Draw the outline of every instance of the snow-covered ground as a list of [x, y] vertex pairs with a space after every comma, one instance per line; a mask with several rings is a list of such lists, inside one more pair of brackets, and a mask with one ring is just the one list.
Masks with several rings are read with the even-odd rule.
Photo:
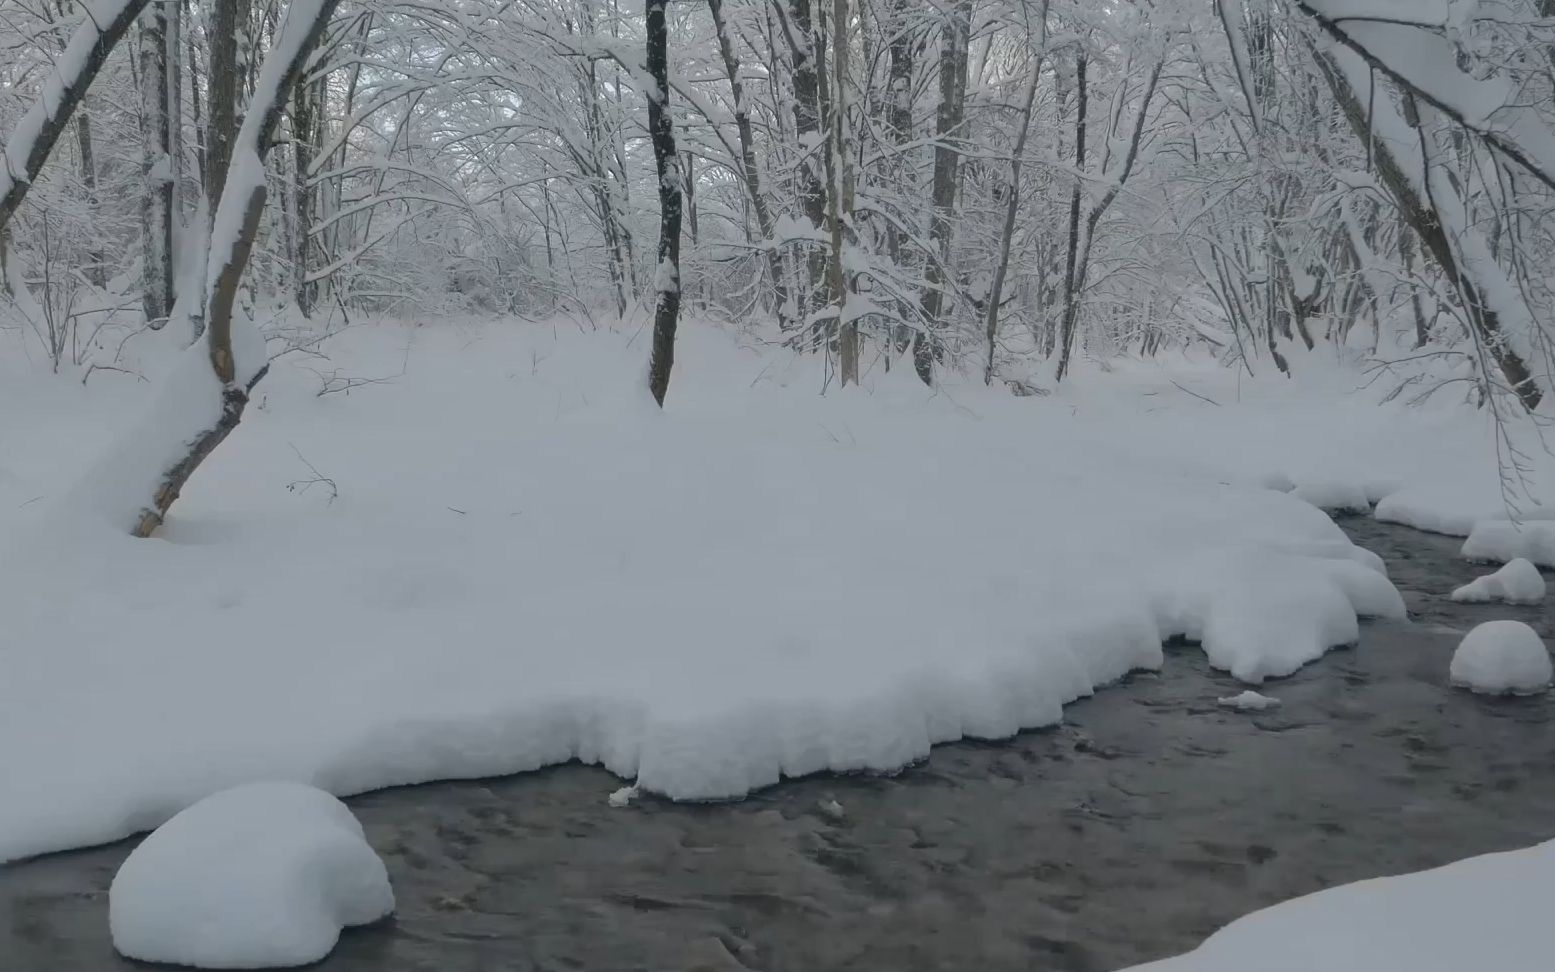
[[1233, 922], [1189, 954], [1137, 967], [1130, 972], [1453, 972], [1481, 968], [1507, 972], [1534, 972], [1552, 967], [1547, 908], [1555, 893], [1555, 841], [1526, 849], [1472, 858], [1416, 874], [1357, 882], [1288, 901]]
[[182, 811], [144, 840], [121, 865], [110, 890], [109, 917], [115, 949], [137, 960], [210, 968], [241, 969], [301, 966], [321, 960], [333, 949], [342, 928], [375, 922], [394, 911], [394, 899], [383, 862], [367, 843], [361, 825], [344, 805], [327, 793], [295, 783], [251, 783], [217, 793]]
[[680, 799], [733, 798], [790, 774], [902, 767], [940, 740], [1002, 736], [1059, 720], [1063, 704], [1161, 659], [1161, 641], [1178, 634], [1201, 641], [1212, 663], [1251, 683], [1287, 673], [1357, 636], [1357, 614], [1399, 616], [1404, 607], [1373, 556], [1352, 546], [1324, 513], [1274, 485], [1312, 498], [1410, 496], [1415, 508], [1466, 521], [1505, 514], [1486, 417], [1449, 403], [1379, 406], [1353, 370], [1313, 367], [1305, 383], [1243, 376], [1211, 364], [1086, 370], [1057, 395], [1021, 398], [966, 382], [927, 392], [905, 368], [823, 396], [819, 361], [744, 349], [713, 328], [685, 328], [667, 412], [657, 412], [641, 387], [646, 335], [443, 320], [420, 328], [381, 326], [348, 331], [324, 345], [329, 361], [299, 353], [279, 358], [239, 430], [198, 473], [158, 540], [134, 541], [80, 513], [77, 483], [122, 427], [145, 413], [155, 383], [99, 372], [86, 387], [29, 371], [0, 381], [1, 610], [8, 621], [0, 652], [0, 860], [107, 840], [154, 826], [205, 795], [253, 779], [297, 779], [339, 794], [404, 783], [515, 772], [575, 758], [599, 763], [646, 789]]

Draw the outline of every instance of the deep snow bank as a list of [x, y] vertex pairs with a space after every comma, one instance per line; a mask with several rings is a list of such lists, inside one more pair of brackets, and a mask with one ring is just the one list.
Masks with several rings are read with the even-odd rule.
[[[73, 513], [86, 491], [63, 488], [101, 452], [107, 410], [133, 417], [147, 397], [130, 382], [97, 384], [51, 428], [28, 428], [8, 462], [10, 495], [45, 497], [19, 510], [9, 503], [0, 593], [8, 633], [0, 649], [0, 859], [102, 841], [154, 826], [204, 795], [253, 778], [301, 780], [341, 794], [395, 784], [516, 772], [577, 757], [678, 799], [733, 798], [783, 777], [822, 770], [895, 769], [952, 738], [1001, 736], [1059, 720], [1063, 704], [1160, 659], [1163, 638], [1199, 638], [1212, 663], [1250, 682], [1287, 673], [1357, 636], [1356, 614], [1401, 615], [1403, 603], [1371, 557], [1313, 506], [1259, 484], [1285, 468], [1292, 483], [1341, 479], [1306, 456], [1368, 453], [1401, 433], [1354, 402], [1347, 414], [1320, 391], [1305, 412], [1283, 398], [1233, 411], [1183, 396], [1172, 409], [1115, 384], [1113, 398], [1019, 399], [973, 386], [925, 391], [909, 373], [871, 378], [872, 388], [820, 396], [814, 360], [746, 354], [719, 335], [688, 327], [668, 411], [660, 414], [641, 393], [642, 340], [504, 326], [353, 330], [331, 344], [331, 373], [389, 380], [321, 398], [317, 361], [281, 358], [241, 427], [196, 478], [159, 541], [135, 542]], [[1281, 415], [1291, 429], [1282, 448], [1268, 421]]]
[[109, 918], [115, 949], [137, 960], [218, 969], [294, 967], [319, 961], [333, 949], [342, 928], [374, 922], [393, 912], [394, 900], [383, 862], [366, 842], [361, 825], [346, 807], [327, 793], [294, 783], [253, 783], [222, 791], [186, 808], [147, 837], [122, 864], [110, 889]]
[[1512, 972], [1531, 972], [1551, 968], [1548, 907], [1555, 894], [1555, 841], [1527, 849], [1472, 858], [1429, 871], [1350, 884], [1288, 901], [1233, 922], [1186, 955], [1136, 967], [1130, 972], [1462, 972], [1467, 969], [1490, 968]]

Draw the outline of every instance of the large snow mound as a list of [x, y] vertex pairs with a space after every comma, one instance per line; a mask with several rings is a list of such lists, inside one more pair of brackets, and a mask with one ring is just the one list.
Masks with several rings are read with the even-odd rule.
[[1499, 972], [1537, 972], [1551, 968], [1548, 903], [1555, 898], [1555, 841], [1526, 849], [1476, 857], [1428, 871], [1349, 884], [1288, 901], [1239, 919], [1209, 938], [1195, 952], [1137, 967], [1130, 972], [1461, 972], [1468, 969], [1493, 969]]
[[[1354, 547], [1322, 511], [1259, 485], [1283, 469], [1291, 482], [1406, 482], [1469, 462], [1481, 418], [1381, 408], [1312, 385], [1296, 400], [1290, 382], [1246, 383], [1241, 404], [1216, 408], [1165, 386], [1171, 404], [1133, 392], [1127, 371], [1042, 399], [1020, 399], [976, 381], [925, 390], [907, 368], [825, 396], [818, 359], [746, 352], [712, 329], [686, 326], [666, 411], [643, 393], [641, 337], [447, 321], [436, 326], [354, 328], [325, 345], [331, 363], [296, 354], [278, 358], [239, 429], [197, 474], [158, 540], [133, 541], [71, 506], [116, 498], [66, 486], [84, 475], [107, 483], [118, 448], [111, 415], [144, 416], [155, 386], [98, 374], [87, 387], [29, 376], [0, 383], [0, 526], [9, 527], [0, 562], [0, 781], [0, 860], [123, 837], [223, 788], [252, 779], [295, 779], [341, 795], [384, 786], [517, 772], [580, 758], [674, 799], [734, 798], [785, 777], [825, 770], [897, 770], [946, 740], [1007, 735], [1060, 720], [1064, 704], [1160, 660], [1165, 638], [1200, 640], [1211, 663], [1250, 683], [1281, 676], [1358, 637], [1357, 616], [1405, 613], [1376, 556]], [[335, 374], [379, 381], [320, 398], [321, 382]], [[1224, 388], [1184, 384], [1232, 404], [1239, 379], [1216, 368]]]
[[1552, 662], [1542, 640], [1530, 625], [1514, 620], [1496, 620], [1478, 625], [1466, 635], [1453, 655], [1450, 666], [1450, 677], [1453, 684], [1482, 694], [1530, 694], [1545, 690], [1552, 680]]
[[1531, 520], [1517, 522], [1501, 519], [1487, 519], [1476, 523], [1466, 539], [1462, 549], [1462, 556], [1471, 561], [1500, 562], [1524, 559], [1541, 566], [1555, 567], [1555, 521], [1543, 520]]
[[1501, 602], [1526, 605], [1541, 602], [1547, 593], [1547, 584], [1536, 566], [1528, 560], [1519, 558], [1510, 561], [1494, 573], [1480, 577], [1452, 591], [1451, 600], [1459, 602]]
[[393, 912], [394, 900], [383, 862], [365, 840], [362, 827], [346, 807], [328, 793], [296, 783], [249, 783], [217, 793], [183, 810], [146, 838], [123, 863], [109, 890], [109, 919], [115, 949], [137, 960], [216, 969], [292, 967], [319, 961], [333, 949], [342, 928], [377, 921]]

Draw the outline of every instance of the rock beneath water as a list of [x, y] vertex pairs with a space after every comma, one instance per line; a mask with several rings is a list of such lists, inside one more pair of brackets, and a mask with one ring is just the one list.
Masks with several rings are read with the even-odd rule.
[[1526, 605], [1541, 602], [1546, 593], [1547, 585], [1538, 568], [1529, 560], [1517, 557], [1495, 572], [1481, 577], [1453, 591], [1451, 599], [1457, 602], [1486, 602], [1497, 601], [1512, 604]]
[[1512, 620], [1499, 620], [1480, 624], [1467, 634], [1454, 654], [1450, 667], [1451, 684], [1485, 694], [1535, 694], [1548, 688], [1552, 678], [1552, 663], [1542, 639], [1528, 624]]
[[323, 791], [302, 784], [275, 782], [243, 785], [214, 794], [179, 813], [143, 841], [122, 864], [109, 891], [109, 920], [114, 947], [130, 959], [216, 969], [294, 967], [318, 962], [335, 947], [341, 928], [375, 922], [393, 912], [394, 900], [383, 862], [367, 843], [360, 823], [338, 799]]

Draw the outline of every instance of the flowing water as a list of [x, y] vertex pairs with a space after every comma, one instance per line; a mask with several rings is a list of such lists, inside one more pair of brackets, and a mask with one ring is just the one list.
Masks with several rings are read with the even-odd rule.
[[[1483, 699], [1447, 686], [1447, 666], [1460, 633], [1480, 620], [1516, 616], [1553, 635], [1551, 609], [1453, 605], [1445, 593], [1483, 571], [1456, 560], [1458, 541], [1357, 519], [1343, 523], [1357, 542], [1383, 555], [1417, 622], [1366, 624], [1360, 642], [1263, 689], [1283, 705], [1258, 715], [1227, 711], [1215, 699], [1242, 690], [1191, 646], [1172, 649], [1160, 675], [1140, 675], [1067, 709], [1065, 725], [996, 743], [937, 746], [928, 760], [893, 777], [816, 777], [783, 784], [731, 805], [677, 805], [650, 799], [616, 810], [605, 799], [621, 783], [602, 770], [573, 765], [510, 778], [387, 790], [348, 801], [388, 866], [400, 908], [393, 921], [346, 933], [322, 972], [451, 972], [547, 970], [1108, 970], [1190, 949], [1216, 928], [1256, 908], [1339, 883], [1414, 870], [1555, 837], [1555, 698]], [[107, 888], [133, 841], [0, 867], [0, 970], [24, 972], [100, 972], [144, 968], [115, 957], [107, 934]]]

